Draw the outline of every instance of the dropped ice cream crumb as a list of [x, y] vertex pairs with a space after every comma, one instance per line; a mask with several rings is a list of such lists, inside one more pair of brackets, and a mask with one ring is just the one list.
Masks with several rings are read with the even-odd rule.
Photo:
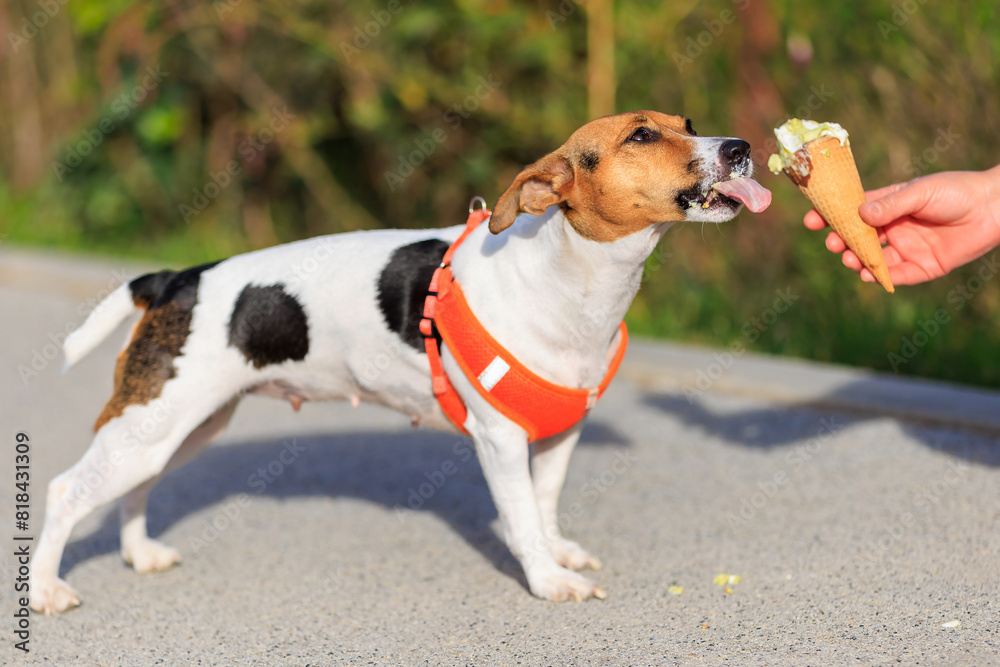
[[675, 585], [671, 585], [667, 589], [670, 594], [677, 595], [681, 595], [683, 592], [683, 587]]
[[955, 628], [960, 626], [961, 622], [957, 620], [953, 620], [942, 624], [941, 628]]
[[738, 584], [742, 580], [741, 576], [722, 573], [720, 573], [713, 579], [713, 583], [719, 586], [725, 586], [728, 584]]

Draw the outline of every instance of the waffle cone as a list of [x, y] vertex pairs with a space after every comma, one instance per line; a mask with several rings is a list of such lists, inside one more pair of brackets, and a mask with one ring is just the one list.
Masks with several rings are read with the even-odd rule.
[[877, 231], [862, 220], [858, 213], [858, 208], [866, 199], [849, 143], [842, 145], [836, 137], [822, 136], [808, 143], [800, 151], [808, 151], [809, 170], [807, 175], [802, 176], [793, 170], [786, 171], [817, 210], [869, 270], [880, 284], [890, 293], [894, 292]]

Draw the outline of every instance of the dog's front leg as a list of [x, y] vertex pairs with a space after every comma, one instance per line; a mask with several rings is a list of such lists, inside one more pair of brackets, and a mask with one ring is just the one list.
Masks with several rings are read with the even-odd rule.
[[595, 570], [601, 569], [601, 562], [578, 544], [562, 536], [558, 518], [558, 499], [563, 487], [570, 458], [583, 428], [584, 420], [571, 429], [560, 434], [535, 442], [531, 465], [534, 490], [540, 512], [544, 530], [551, 552], [560, 565], [576, 570], [588, 567]]
[[538, 597], [558, 601], [571, 599], [604, 598], [606, 593], [601, 588], [583, 576], [560, 565], [554, 557], [544, 531], [542, 518], [533, 486], [529, 466], [529, 448], [525, 431], [495, 413], [485, 423], [473, 417], [468, 423], [487, 482], [498, 511], [507, 545], [523, 567], [531, 592]]

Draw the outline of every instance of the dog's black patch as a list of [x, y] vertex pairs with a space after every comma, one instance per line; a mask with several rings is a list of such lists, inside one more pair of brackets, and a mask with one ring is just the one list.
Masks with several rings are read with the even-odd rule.
[[579, 163], [581, 168], [589, 172], [593, 172], [599, 164], [600, 159], [598, 154], [594, 151], [586, 151], [581, 156]]
[[688, 162], [686, 166], [687, 173], [692, 174], [696, 174], [697, 172], [700, 160], [696, 159]]
[[[405, 343], [421, 352], [425, 351], [424, 338], [419, 329], [428, 288], [434, 272], [441, 262], [450, 244], [440, 239], [428, 239], [403, 246], [395, 250], [379, 275], [377, 287], [379, 306], [388, 328], [398, 334]], [[440, 345], [440, 337], [435, 330], [435, 335]]]
[[192, 309], [195, 303], [199, 281], [202, 273], [214, 267], [221, 262], [217, 261], [186, 269], [180, 272], [166, 270], [155, 273], [147, 274], [130, 281], [129, 286], [133, 302], [146, 309], [153, 309], [161, 307], [168, 302], [176, 300], [181, 308], [188, 311]]
[[686, 118], [685, 121], [685, 128], [688, 133], [693, 136], [697, 136], [697, 132], [693, 128], [691, 120]]
[[306, 314], [298, 300], [286, 292], [281, 282], [268, 286], [247, 285], [241, 292], [235, 303], [228, 327], [228, 343], [242, 352], [245, 358], [257, 368], [290, 360], [301, 361], [309, 352], [309, 332]]

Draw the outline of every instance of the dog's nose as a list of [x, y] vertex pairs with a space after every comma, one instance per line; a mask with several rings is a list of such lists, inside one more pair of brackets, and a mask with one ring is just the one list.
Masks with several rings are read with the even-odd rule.
[[728, 165], [736, 165], [744, 161], [748, 156], [751, 148], [749, 143], [741, 139], [729, 139], [724, 142], [719, 151]]

